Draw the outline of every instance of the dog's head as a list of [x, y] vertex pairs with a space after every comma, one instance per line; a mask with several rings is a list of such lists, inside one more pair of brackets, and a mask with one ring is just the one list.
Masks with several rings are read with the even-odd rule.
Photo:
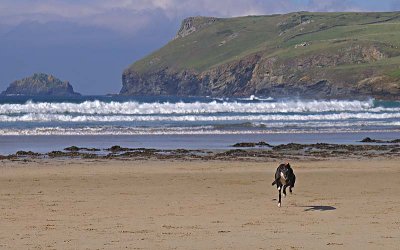
[[289, 178], [289, 174], [291, 173], [291, 167], [289, 163], [288, 162], [284, 164], [281, 164], [279, 167], [281, 177], [286, 180]]

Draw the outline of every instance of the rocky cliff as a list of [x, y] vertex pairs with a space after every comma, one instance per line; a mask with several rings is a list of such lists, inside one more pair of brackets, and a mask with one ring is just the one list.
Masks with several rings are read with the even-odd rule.
[[16, 95], [43, 96], [47, 95], [56, 96], [79, 96], [79, 93], [74, 92], [73, 88], [68, 81], [62, 81], [52, 75], [45, 74], [41, 73], [37, 73], [32, 76], [15, 81], [9, 85], [9, 87], [1, 94], [6, 95]]
[[316, 13], [301, 12], [282, 15], [245, 17], [225, 19], [198, 17], [185, 19], [175, 39], [159, 50], [135, 63], [125, 70], [122, 77], [123, 86], [119, 94], [126, 95], [230, 96], [240, 96], [259, 95], [277, 97], [334, 98], [375, 98], [400, 100], [400, 13]]

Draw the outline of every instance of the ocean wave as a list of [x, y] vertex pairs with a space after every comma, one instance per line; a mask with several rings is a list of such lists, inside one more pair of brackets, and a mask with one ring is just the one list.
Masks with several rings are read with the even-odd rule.
[[255, 96], [256, 95], [251, 95], [250, 97], [244, 98], [238, 98], [239, 100], [252, 101], [272, 101], [275, 99], [271, 97], [264, 98]]
[[74, 123], [79, 122], [160, 122], [164, 121], [171, 122], [195, 122], [218, 121], [302, 121], [323, 120], [327, 121], [357, 119], [362, 120], [391, 119], [400, 118], [400, 113], [372, 113], [368, 112], [362, 113], [352, 113], [344, 112], [346, 113], [324, 114], [317, 114], [303, 115], [299, 114], [289, 115], [274, 114], [266, 115], [223, 115], [219, 116], [205, 115], [154, 115], [150, 116], [136, 115], [72, 115], [50, 114], [36, 114], [34, 113], [17, 116], [13, 115], [0, 115], [0, 122], [70, 122]]
[[166, 102], [162, 103], [157, 102], [149, 103], [141, 103], [133, 101], [123, 102], [105, 102], [97, 101], [87, 101], [80, 103], [62, 103], [40, 102], [37, 103], [29, 101], [23, 104], [0, 104], [0, 114], [6, 115], [31, 114], [80, 114], [91, 115], [95, 114], [104, 115], [151, 115], [158, 114], [162, 115], [171, 114], [204, 114], [227, 113], [297, 113], [309, 112], [311, 113], [322, 112], [400, 112], [400, 107], [393, 107], [389, 108], [381, 107], [374, 107], [374, 100], [362, 101], [341, 101], [337, 100], [323, 101], [289, 101], [245, 103], [236, 101], [232, 102], [219, 102], [215, 101], [207, 102], [197, 102], [187, 103], [183, 102], [173, 103]]

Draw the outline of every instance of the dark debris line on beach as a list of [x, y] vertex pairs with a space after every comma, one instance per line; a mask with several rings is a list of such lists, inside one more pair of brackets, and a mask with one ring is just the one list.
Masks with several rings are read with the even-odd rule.
[[[17, 160], [25, 160], [45, 158], [104, 159], [139, 160], [147, 160], [154, 159], [163, 160], [167, 159], [176, 160], [213, 160], [236, 161], [244, 160], [259, 161], [274, 161], [278, 159], [307, 160], [322, 160], [332, 158], [355, 158], [392, 157], [400, 157], [400, 144], [393, 143], [389, 145], [388, 144], [370, 145], [328, 144], [327, 143], [305, 144], [290, 143], [273, 146], [263, 142], [257, 143], [240, 143], [233, 145], [236, 149], [222, 151], [175, 149], [176, 150], [163, 150], [147, 148], [126, 148], [116, 145], [106, 149], [84, 148], [73, 146], [64, 149], [64, 151], [54, 151], [42, 154], [29, 151], [19, 151], [14, 154], [6, 156], [0, 156], [0, 159]], [[237, 147], [243, 147], [239, 150]]]

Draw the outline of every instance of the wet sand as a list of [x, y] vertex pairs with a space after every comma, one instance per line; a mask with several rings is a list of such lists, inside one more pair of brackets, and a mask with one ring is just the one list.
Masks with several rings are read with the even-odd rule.
[[400, 249], [400, 166], [398, 159], [360, 159], [291, 162], [297, 176], [297, 181], [294, 193], [283, 199], [282, 208], [277, 208], [277, 191], [271, 184], [278, 162], [218, 161], [196, 161], [154, 160], [140, 161], [65, 159], [35, 159], [29, 162], [3, 160], [0, 164], [0, 249], [237, 249]]

